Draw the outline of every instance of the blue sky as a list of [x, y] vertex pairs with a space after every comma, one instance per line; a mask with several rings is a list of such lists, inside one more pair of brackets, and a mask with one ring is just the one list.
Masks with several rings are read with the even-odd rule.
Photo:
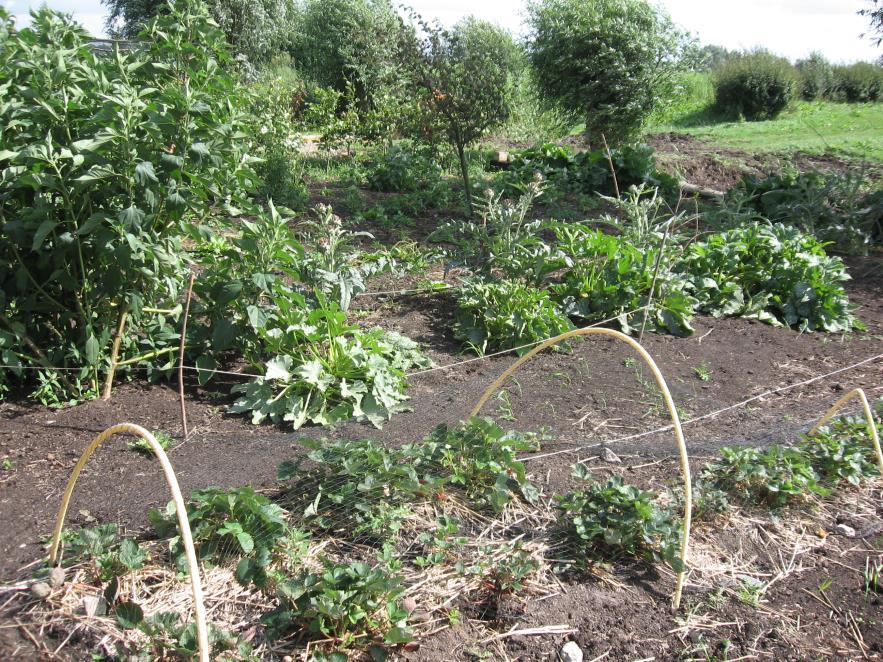
[[[831, 61], [842, 62], [876, 59], [883, 51], [873, 46], [869, 40], [859, 37], [868, 27], [867, 21], [856, 12], [869, 4], [866, 0], [658, 0], [679, 24], [699, 37], [703, 43], [712, 43], [732, 48], [748, 48], [762, 46], [793, 59], [803, 57], [815, 49], [823, 52]], [[409, 4], [427, 18], [437, 18], [449, 24], [468, 14], [492, 20], [518, 33], [525, 0], [409, 0]], [[18, 16], [20, 23], [26, 22], [28, 10], [45, 3], [51, 8], [73, 13], [82, 24], [97, 36], [102, 33], [104, 13], [100, 0], [0, 0], [10, 12]]]

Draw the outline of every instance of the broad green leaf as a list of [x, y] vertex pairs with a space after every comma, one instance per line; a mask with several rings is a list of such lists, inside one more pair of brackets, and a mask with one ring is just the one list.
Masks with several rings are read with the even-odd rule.
[[52, 219], [47, 219], [42, 221], [34, 235], [31, 247], [31, 250], [36, 251], [40, 249], [46, 237], [55, 229], [57, 222]]
[[134, 540], [127, 538], [122, 541], [119, 552], [119, 558], [121, 563], [130, 570], [140, 569], [147, 557], [147, 555]]
[[100, 346], [98, 341], [94, 335], [90, 335], [85, 344], [85, 356], [87, 363], [91, 366], [97, 365], [100, 351]]
[[196, 360], [197, 376], [198, 382], [202, 387], [213, 378], [215, 370], [217, 369], [217, 362], [211, 356], [205, 355], [201, 355]]
[[134, 176], [137, 183], [143, 186], [152, 183], [157, 183], [158, 179], [154, 171], [153, 164], [148, 161], [144, 161], [135, 166]]
[[142, 609], [138, 604], [128, 601], [118, 605], [115, 610], [115, 616], [118, 623], [125, 629], [134, 629], [139, 627], [144, 621], [144, 614]]
[[291, 377], [290, 369], [291, 363], [291, 358], [286, 356], [274, 358], [266, 363], [265, 379], [270, 380], [276, 380], [289, 381]]

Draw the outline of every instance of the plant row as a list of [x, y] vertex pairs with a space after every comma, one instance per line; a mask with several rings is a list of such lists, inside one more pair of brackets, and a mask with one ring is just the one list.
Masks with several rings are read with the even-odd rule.
[[608, 202], [619, 207], [620, 215], [608, 215], [593, 224], [527, 220], [530, 206], [541, 191], [541, 183], [535, 180], [516, 203], [489, 192], [483, 204], [481, 222], [450, 222], [432, 235], [449, 245], [451, 263], [468, 268], [473, 275], [457, 293], [455, 335], [475, 350], [518, 348], [554, 336], [582, 324], [612, 320], [627, 334], [646, 328], [684, 336], [692, 333], [691, 319], [697, 311], [717, 316], [740, 316], [806, 331], [845, 332], [863, 327], [853, 314], [843, 284], [849, 277], [840, 258], [826, 255], [823, 242], [797, 228], [777, 223], [744, 220], [730, 229], [698, 235], [688, 230], [684, 215], [664, 213], [664, 201], [652, 191], [634, 189], [622, 199], [608, 198]]
[[[628, 560], [664, 562], [679, 572], [680, 502], [677, 489], [664, 496], [625, 483], [620, 475], [598, 481], [582, 463], [573, 466], [573, 476], [586, 485], [548, 500], [531, 481], [517, 455], [537, 450], [544, 437], [503, 430], [490, 419], [474, 418], [453, 428], [440, 426], [422, 443], [390, 449], [371, 441], [305, 441], [307, 456], [279, 467], [284, 490], [274, 501], [248, 488], [198, 490], [191, 495], [187, 513], [202, 566], [235, 566], [236, 580], [263, 592], [267, 599], [259, 641], [297, 636], [329, 640], [328, 651], [405, 643], [414, 636], [403, 601], [405, 587], [404, 568], [452, 567], [460, 577], [478, 574], [497, 600], [522, 589], [525, 580], [539, 571], [540, 560], [513, 544], [494, 563], [475, 556], [474, 535], [485, 529], [487, 521], [515, 503], [522, 510], [551, 505], [558, 513], [552, 536], [565, 543], [573, 569], [600, 562]], [[740, 506], [778, 507], [807, 501], [812, 495], [826, 495], [841, 482], [857, 485], [878, 472], [865, 420], [842, 417], [792, 446], [728, 447], [698, 475], [694, 485], [694, 512], [697, 520], [710, 520]], [[188, 570], [177, 528], [173, 503], [163, 510], [150, 513], [158, 537], [168, 541], [168, 552], [153, 548], [152, 554], [130, 539], [118, 540], [115, 524], [68, 532], [65, 536], [68, 563], [87, 563], [87, 580], [102, 590], [110, 612], [123, 627], [141, 630], [146, 653], [194, 655], [196, 646], [193, 625], [184, 625], [176, 613], [149, 614], [120, 589], [122, 578], [151, 564], [169, 562], [183, 575]], [[373, 552], [374, 559], [343, 561], [331, 553], [311, 553], [314, 541], [333, 539], [342, 535], [348, 543]], [[212, 630], [214, 653], [249, 658], [251, 647], [229, 633]], [[472, 511], [481, 516], [471, 523]]]

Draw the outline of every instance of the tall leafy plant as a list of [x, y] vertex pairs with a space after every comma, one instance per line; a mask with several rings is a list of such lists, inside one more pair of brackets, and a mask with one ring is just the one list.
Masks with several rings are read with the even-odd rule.
[[78, 398], [96, 392], [101, 368], [109, 362], [114, 332], [126, 320], [131, 333], [123, 332], [121, 354], [135, 363], [142, 344], [154, 354], [177, 341], [166, 316], [155, 313], [173, 307], [187, 262], [181, 241], [186, 229], [225, 204], [241, 200], [251, 181], [242, 116], [234, 103], [236, 84], [225, 69], [228, 59], [223, 35], [202, 10], [181, 2], [142, 33], [149, 46], [136, 52], [98, 55], [89, 49], [86, 31], [63, 16], [44, 9], [34, 13], [32, 25], [12, 35], [8, 15], [0, 16], [0, 134], [0, 338], [5, 360], [21, 366], [85, 367], [79, 372], [46, 374], [41, 378], [43, 399]]

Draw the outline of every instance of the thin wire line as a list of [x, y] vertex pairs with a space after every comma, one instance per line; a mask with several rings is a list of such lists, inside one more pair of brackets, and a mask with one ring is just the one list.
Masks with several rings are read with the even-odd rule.
[[[735, 409], [743, 407], [758, 400], [820, 381], [883, 358], [883, 353], [849, 366], [794, 384], [766, 391], [760, 394], [709, 413], [696, 417], [681, 421], [682, 427], [706, 420]], [[635, 440], [672, 430], [674, 426], [670, 424], [653, 430], [617, 438], [603, 442], [526, 457], [517, 458], [523, 462], [570, 453], [589, 448]], [[871, 391], [883, 390], [883, 387], [874, 387]]]
[[[451, 369], [474, 362], [486, 360], [498, 356], [507, 354], [542, 344], [552, 338], [546, 338], [531, 343], [468, 359], [462, 361], [412, 372], [405, 373], [405, 377], [412, 377], [441, 370]], [[183, 366], [183, 369], [198, 372], [207, 372], [215, 374], [254, 378], [262, 378], [266, 375], [232, 371], [227, 371], [216, 369], [201, 368], [194, 366]], [[647, 305], [595, 323], [584, 328], [592, 328], [613, 322], [624, 315], [628, 316], [648, 309]], [[81, 370], [84, 368], [59, 368], [49, 367], [0, 365], [0, 368], [43, 370]], [[140, 369], [164, 369], [157, 366], [141, 366]], [[167, 369], [173, 369], [173, 366]]]

